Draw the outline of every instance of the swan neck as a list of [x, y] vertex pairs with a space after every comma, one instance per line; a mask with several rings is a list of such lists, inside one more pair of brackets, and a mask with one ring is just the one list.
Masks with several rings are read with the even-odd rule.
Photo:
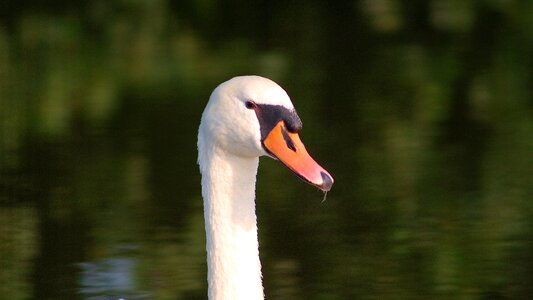
[[255, 211], [255, 185], [259, 159], [255, 157], [249, 158], [232, 155], [218, 149], [209, 149], [208, 153], [200, 153], [200, 166], [202, 173], [202, 191], [204, 202], [204, 210], [208, 264], [208, 276], [209, 300], [216, 300], [231, 299], [236, 300], [247, 300], [264, 299], [261, 278], [261, 267], [259, 257], [256, 216]]

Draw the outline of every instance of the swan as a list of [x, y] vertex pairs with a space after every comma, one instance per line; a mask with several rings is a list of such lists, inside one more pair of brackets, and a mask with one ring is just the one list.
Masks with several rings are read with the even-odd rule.
[[279, 160], [306, 182], [324, 191], [329, 191], [333, 183], [333, 177], [312, 159], [300, 139], [298, 133], [302, 128], [302, 123], [287, 93], [272, 80], [258, 76], [238, 76], [220, 84], [212, 93], [202, 115], [198, 135], [198, 163], [202, 177], [201, 181], [205, 223], [208, 273], [208, 296], [210, 300], [249, 300], [264, 299], [260, 261], [259, 257], [257, 225], [255, 210], [255, 191], [256, 177], [260, 156], [268, 156]]

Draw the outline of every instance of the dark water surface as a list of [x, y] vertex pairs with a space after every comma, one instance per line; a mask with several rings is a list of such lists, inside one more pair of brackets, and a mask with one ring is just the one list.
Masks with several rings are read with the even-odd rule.
[[239, 74], [258, 74], [272, 78], [286, 88], [305, 125], [301, 135], [310, 153], [335, 177], [335, 185], [322, 204], [323, 194], [300, 180], [278, 162], [267, 158], [261, 160], [257, 189], [257, 209], [265, 291], [268, 299], [532, 299], [533, 279], [533, 30], [531, 1], [382, 1], [228, 2], [222, 5], [208, 1], [88, 1], [80, 6], [62, 0], [52, 7], [37, 1], [7, 1], [0, 15], [0, 299], [206, 299], [205, 237], [199, 174], [196, 162], [196, 136], [202, 110], [215, 85]]

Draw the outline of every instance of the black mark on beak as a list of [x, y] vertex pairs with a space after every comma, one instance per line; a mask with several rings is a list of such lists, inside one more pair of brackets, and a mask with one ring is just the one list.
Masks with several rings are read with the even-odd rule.
[[285, 141], [288, 148], [295, 152], [297, 150], [292, 140], [288, 134], [284, 126], [281, 127], [282, 133], [282, 135]]

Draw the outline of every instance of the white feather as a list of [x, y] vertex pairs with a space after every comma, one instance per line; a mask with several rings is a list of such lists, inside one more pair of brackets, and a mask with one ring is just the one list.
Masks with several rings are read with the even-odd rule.
[[249, 300], [264, 299], [259, 256], [255, 207], [255, 187], [257, 170], [259, 161], [258, 156], [267, 155], [261, 145], [260, 126], [254, 111], [246, 108], [245, 102], [251, 100], [259, 104], [281, 105], [292, 110], [293, 105], [285, 91], [271, 80], [257, 76], [243, 76], [234, 78], [218, 86], [213, 92], [203, 113], [198, 136], [198, 144], [199, 154], [198, 161], [202, 175], [202, 190], [207, 241], [209, 300]]

